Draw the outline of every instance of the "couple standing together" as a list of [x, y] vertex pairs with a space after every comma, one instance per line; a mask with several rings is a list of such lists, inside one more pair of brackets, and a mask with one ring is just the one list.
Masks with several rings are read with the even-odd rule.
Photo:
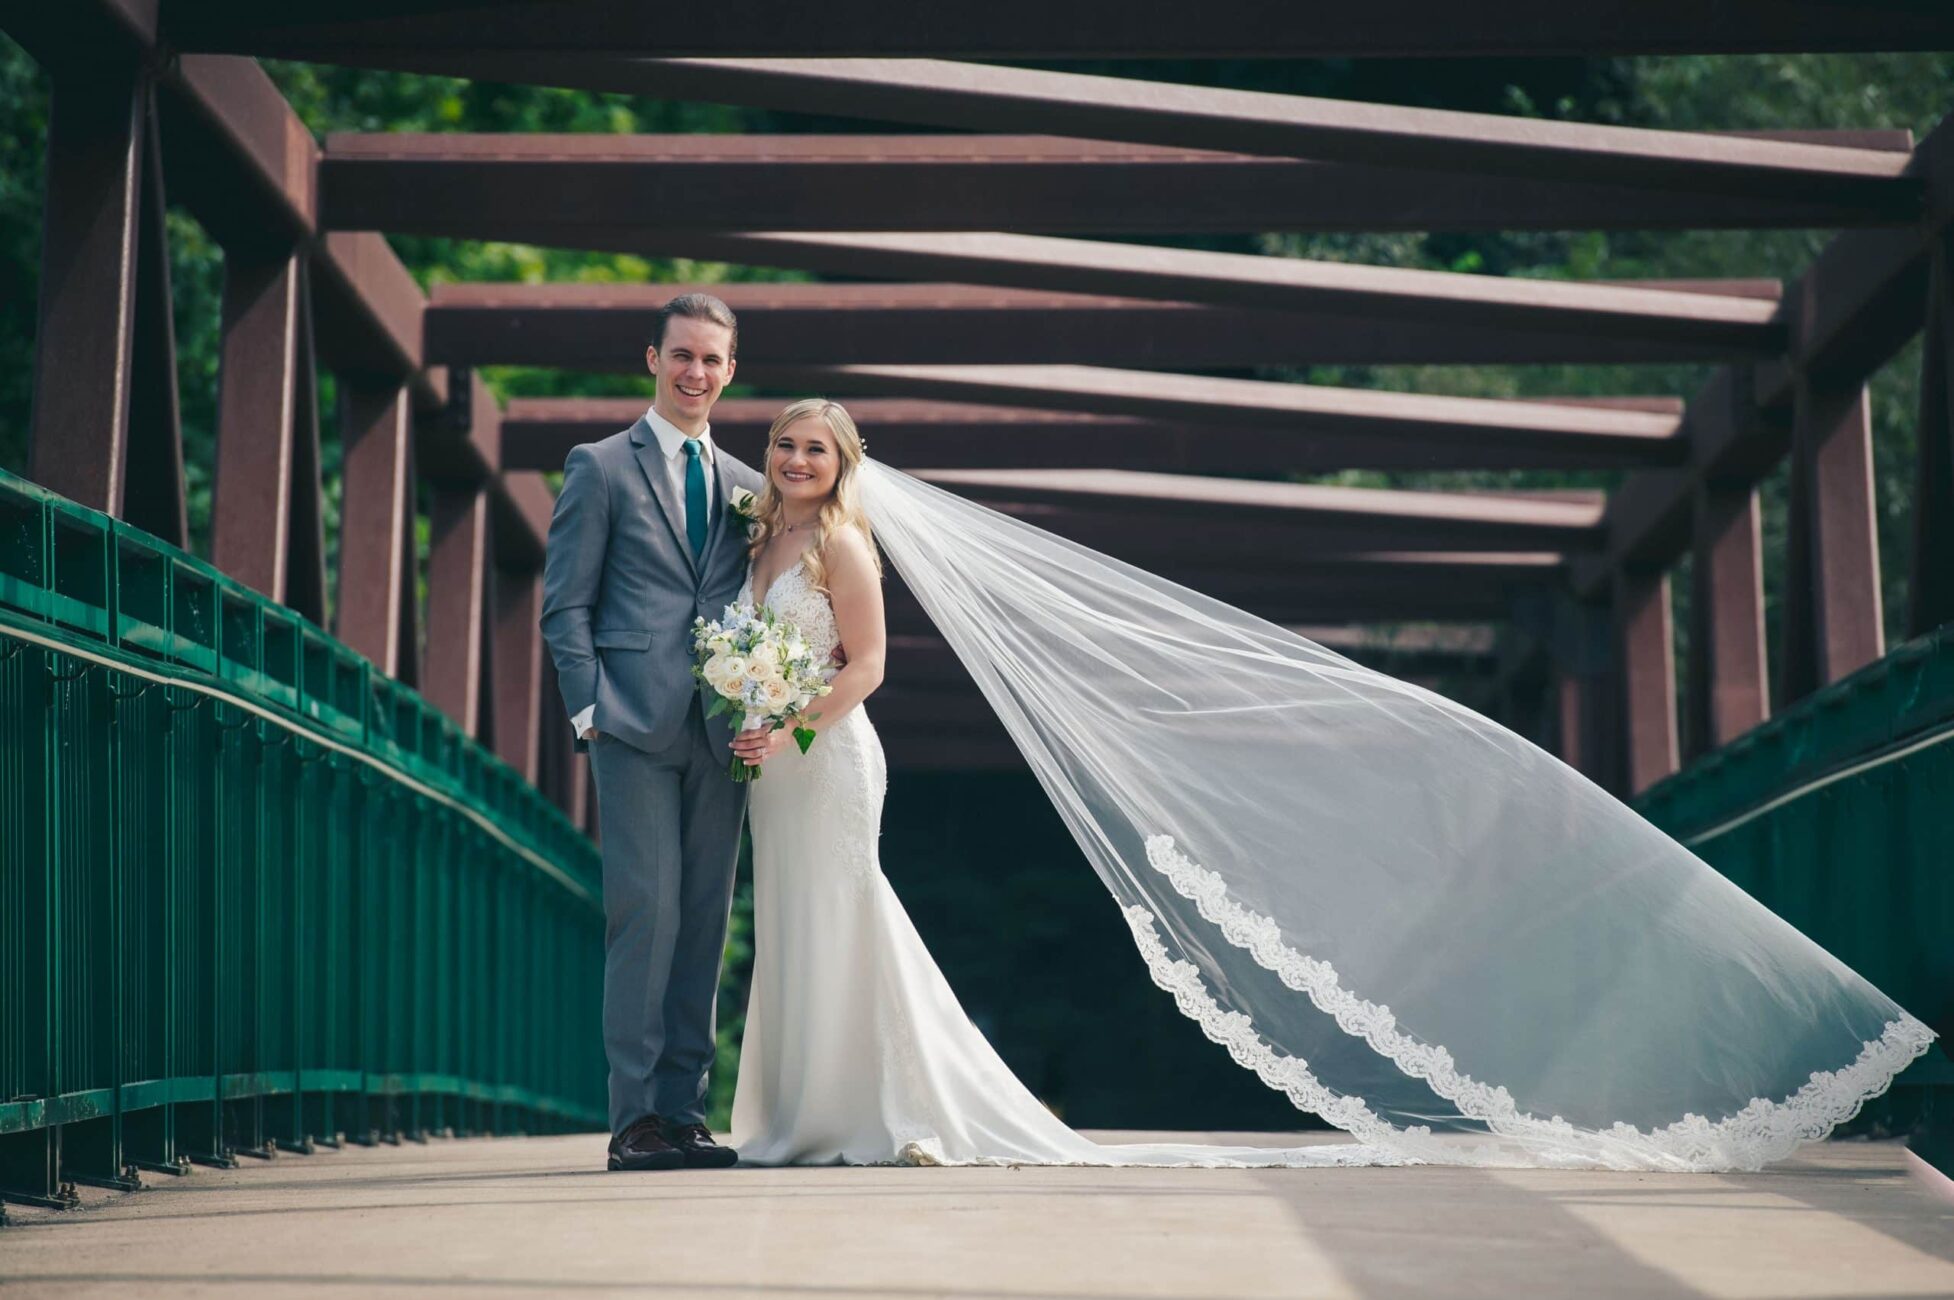
[[[871, 461], [847, 412], [820, 398], [791, 403], [772, 424], [759, 473], [712, 445], [708, 417], [735, 369], [737, 322], [719, 299], [690, 293], [665, 304], [646, 354], [657, 397], [632, 428], [571, 451], [549, 533], [542, 624], [570, 719], [591, 756], [603, 828], [604, 1000], [612, 1170], [829, 1163], [1309, 1166], [1416, 1162], [1667, 1170], [1756, 1169], [1829, 1132], [1931, 1045], [1934, 1032], [1633, 811], [1532, 743], [1450, 700], [1356, 664], [1294, 633]], [[1177, 1144], [1099, 1145], [1062, 1124], [1015, 1078], [963, 1012], [882, 874], [876, 850], [887, 769], [864, 703], [882, 680], [886, 642], [877, 543], [982, 691], [1127, 921], [1151, 977], [1238, 1065], [1358, 1140], [1280, 1149]], [[804, 753], [783, 730], [735, 735], [692, 675], [692, 623], [733, 601], [767, 604], [833, 669]], [[743, 816], [753, 845], [755, 955], [729, 1149], [703, 1123], [717, 990]], [[766, 771], [751, 786], [728, 778], [728, 751]], [[1078, 1000], [1123, 973], [1079, 975]]]
[[[664, 306], [645, 358], [657, 384], [654, 403], [631, 429], [571, 451], [549, 532], [542, 625], [573, 726], [591, 756], [601, 820], [606, 949], [603, 1026], [608, 1065], [611, 1170], [801, 1163], [1094, 1162], [1095, 1146], [1063, 1126], [1012, 1075], [958, 1005], [879, 869], [877, 840], [886, 773], [880, 744], [862, 704], [881, 682], [885, 642], [879, 563], [857, 495], [864, 443], [843, 407], [816, 398], [787, 405], [769, 431], [763, 476], [711, 443], [709, 412], [736, 369], [737, 321], [728, 306], [707, 294], [684, 294]], [[811, 724], [818, 740], [803, 754], [784, 730], [733, 734], [730, 715], [705, 717], [705, 689], [692, 677], [692, 622], [738, 600], [766, 604], [835, 668]], [[734, 1150], [718, 1145], [703, 1121], [707, 1074], [715, 1054], [715, 1004], [744, 816], [753, 844], [756, 952], [733, 1115]], [[728, 751], [765, 769], [764, 781], [736, 784], [726, 773]], [[751, 525], [731, 506], [750, 492]]]

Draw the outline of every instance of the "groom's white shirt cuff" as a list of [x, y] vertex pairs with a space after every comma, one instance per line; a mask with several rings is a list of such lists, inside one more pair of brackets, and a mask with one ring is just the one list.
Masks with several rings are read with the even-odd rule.
[[575, 733], [579, 739], [587, 738], [592, 728], [592, 722], [594, 715], [594, 704], [585, 708], [572, 717], [572, 722]]

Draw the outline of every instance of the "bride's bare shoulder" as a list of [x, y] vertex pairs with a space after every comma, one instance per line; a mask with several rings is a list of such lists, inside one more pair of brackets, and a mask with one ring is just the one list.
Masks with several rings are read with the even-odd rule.
[[871, 583], [875, 582], [879, 574], [872, 542], [856, 527], [843, 527], [835, 530], [823, 543], [822, 561], [832, 576]]

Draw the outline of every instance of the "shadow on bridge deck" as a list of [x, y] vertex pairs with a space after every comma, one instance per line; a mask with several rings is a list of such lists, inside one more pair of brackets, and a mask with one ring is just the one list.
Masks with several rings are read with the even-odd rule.
[[1765, 1175], [1704, 1176], [1455, 1170], [800, 1169], [629, 1175], [601, 1173], [602, 1136], [568, 1136], [354, 1149], [160, 1181], [138, 1194], [95, 1194], [76, 1212], [18, 1210], [0, 1242], [0, 1289], [11, 1295], [568, 1295], [974, 1297], [1465, 1296], [1848, 1297], [1945, 1295], [1954, 1291], [1954, 1207], [1914, 1178], [1897, 1144], [1833, 1142]]

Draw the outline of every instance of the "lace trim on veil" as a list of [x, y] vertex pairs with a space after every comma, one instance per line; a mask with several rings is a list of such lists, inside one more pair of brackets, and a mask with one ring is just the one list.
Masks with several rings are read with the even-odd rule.
[[[1801, 1089], [1780, 1101], [1757, 1098], [1721, 1121], [1687, 1113], [1672, 1125], [1646, 1132], [1620, 1121], [1606, 1130], [1581, 1129], [1557, 1115], [1545, 1120], [1520, 1110], [1506, 1088], [1484, 1084], [1461, 1072], [1444, 1046], [1422, 1043], [1399, 1030], [1391, 1010], [1344, 990], [1334, 968], [1287, 945], [1276, 922], [1233, 901], [1221, 876], [1188, 860], [1170, 835], [1156, 834], [1146, 840], [1147, 861], [1234, 945], [1384, 1057], [1497, 1135], [1526, 1143], [1532, 1160], [1623, 1169], [1753, 1170], [1789, 1154], [1803, 1143], [1820, 1139], [1889, 1087], [1895, 1076], [1930, 1046], [1935, 1034], [1911, 1015], [1888, 1022], [1879, 1037], [1865, 1042], [1856, 1060], [1835, 1072], [1815, 1072]], [[1155, 982], [1232, 1057], [1300, 1107], [1361, 1138], [1420, 1159], [1446, 1163], [1514, 1164], [1523, 1162], [1489, 1144], [1464, 1146], [1441, 1142], [1424, 1126], [1397, 1128], [1376, 1115], [1360, 1098], [1335, 1095], [1318, 1081], [1301, 1059], [1278, 1053], [1260, 1038], [1249, 1015], [1221, 1008], [1205, 990], [1198, 967], [1169, 957], [1150, 911], [1136, 904], [1123, 909]]]

